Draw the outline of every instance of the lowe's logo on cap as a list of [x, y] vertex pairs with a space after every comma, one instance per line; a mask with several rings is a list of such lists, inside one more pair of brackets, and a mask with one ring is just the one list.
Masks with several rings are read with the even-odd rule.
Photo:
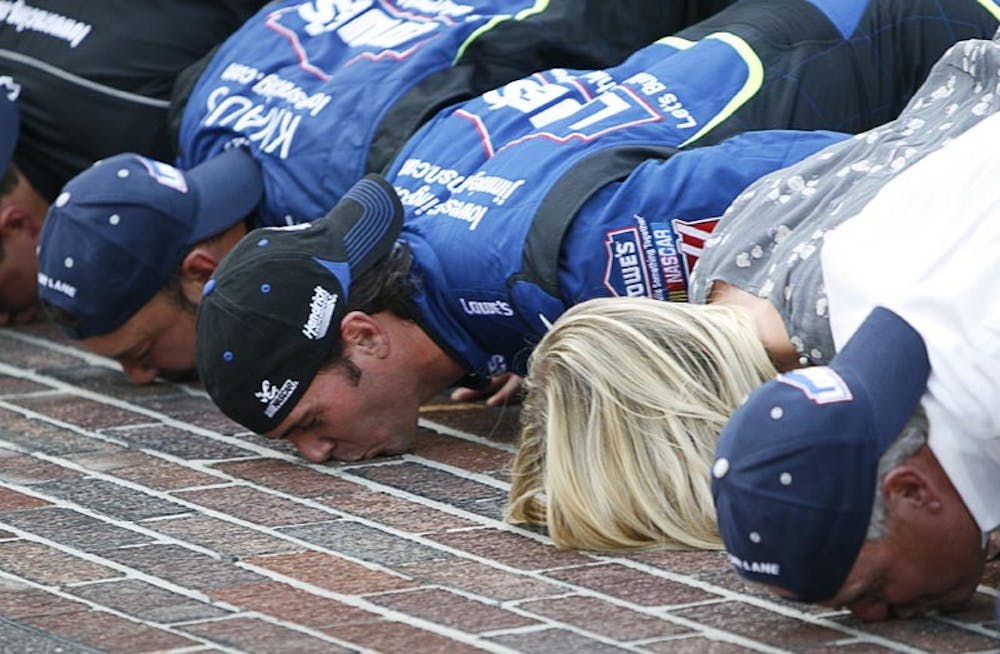
[[264, 411], [266, 417], [271, 418], [282, 408], [299, 385], [297, 381], [288, 379], [279, 387], [264, 379], [262, 382], [260, 391], [254, 394], [257, 399], [262, 403], [267, 405]]
[[188, 193], [188, 187], [186, 179], [181, 171], [167, 164], [142, 157], [136, 157], [145, 167], [152, 178], [158, 183], [164, 186], [175, 189], [179, 192], [184, 193]]
[[777, 381], [794, 387], [802, 391], [804, 395], [816, 404], [821, 405], [854, 400], [853, 396], [848, 386], [841, 376], [829, 367], [809, 367], [782, 374], [777, 377]]
[[325, 337], [328, 331], [332, 316], [336, 308], [339, 294], [329, 292], [321, 286], [315, 286], [310, 306], [310, 314], [302, 329], [303, 335], [310, 340], [319, 340]]

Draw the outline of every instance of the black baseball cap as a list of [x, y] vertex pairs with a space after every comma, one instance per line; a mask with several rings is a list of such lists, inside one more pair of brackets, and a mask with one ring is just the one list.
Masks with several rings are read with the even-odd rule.
[[197, 368], [209, 395], [227, 416], [259, 434], [274, 430], [294, 407], [340, 338], [339, 324], [345, 315], [351, 282], [390, 253], [403, 225], [403, 208], [392, 186], [382, 177], [372, 174], [355, 184], [326, 216], [309, 224], [253, 230], [225, 257], [205, 287], [197, 316]]

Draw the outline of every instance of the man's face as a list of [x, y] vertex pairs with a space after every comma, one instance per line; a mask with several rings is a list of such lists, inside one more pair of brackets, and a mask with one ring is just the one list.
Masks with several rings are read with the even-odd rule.
[[0, 325], [12, 322], [22, 322], [29, 318], [33, 317], [37, 304], [38, 291], [37, 286], [37, 258], [34, 250], [36, 242], [24, 235], [23, 230], [3, 239], [3, 258], [0, 262]]
[[982, 577], [985, 558], [978, 532], [974, 524], [964, 533], [949, 529], [938, 529], [936, 533], [925, 533], [932, 530], [892, 529], [883, 539], [866, 541], [846, 580], [834, 598], [821, 604], [834, 608], [846, 607], [861, 620], [881, 620], [893, 617], [905, 618], [920, 614], [930, 609], [956, 610], [970, 601]]
[[135, 383], [149, 383], [159, 376], [178, 381], [195, 377], [195, 315], [193, 306], [180, 306], [184, 298], [170, 299], [165, 292], [159, 292], [123, 325], [114, 331], [104, 335], [84, 339], [80, 342], [95, 353], [118, 360], [129, 379]]
[[409, 449], [417, 429], [419, 401], [401, 390], [394, 380], [363, 370], [359, 381], [346, 373], [342, 365], [321, 371], [313, 380], [300, 400], [282, 423], [267, 435], [272, 438], [288, 438], [303, 457], [317, 463], [332, 459], [354, 461], [371, 458], [379, 454], [399, 454]]

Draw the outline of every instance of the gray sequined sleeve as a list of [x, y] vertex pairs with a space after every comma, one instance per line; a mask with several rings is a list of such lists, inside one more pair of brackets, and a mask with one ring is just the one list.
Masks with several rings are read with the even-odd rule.
[[[834, 354], [820, 254], [825, 234], [858, 213], [889, 180], [926, 155], [946, 145], [952, 139], [1000, 108], [1000, 31], [992, 41], [975, 40], [958, 43], [945, 54], [898, 119], [830, 147], [794, 165], [761, 178], [735, 200], [704, 247], [704, 251], [693, 272], [690, 287], [691, 302], [706, 303], [713, 281], [721, 280], [771, 301], [779, 311], [802, 365], [825, 365]], [[885, 243], [886, 248], [905, 247], [905, 234], [900, 235], [900, 243]]]

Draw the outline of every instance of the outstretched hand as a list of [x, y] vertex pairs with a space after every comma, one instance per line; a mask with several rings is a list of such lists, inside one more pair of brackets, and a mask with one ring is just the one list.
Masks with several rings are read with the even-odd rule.
[[487, 396], [487, 406], [499, 406], [518, 401], [524, 378], [510, 372], [492, 378], [487, 386], [481, 389], [460, 388], [453, 391], [450, 397], [454, 401], [471, 401], [480, 399]]

